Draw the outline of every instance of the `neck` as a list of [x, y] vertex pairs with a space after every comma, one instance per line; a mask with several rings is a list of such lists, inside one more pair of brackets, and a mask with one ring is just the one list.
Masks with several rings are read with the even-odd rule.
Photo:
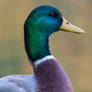
[[[24, 37], [25, 41], [25, 48], [28, 55], [29, 60], [33, 62], [30, 63], [32, 63], [47, 56], [50, 55], [51, 55], [49, 48], [48, 41], [48, 35], [47, 37], [45, 33], [44, 35], [39, 33], [40, 32], [35, 29], [31, 29], [29, 30], [25, 30], [24, 35], [25, 33], [25, 39]], [[35, 31], [32, 31], [33, 30]]]

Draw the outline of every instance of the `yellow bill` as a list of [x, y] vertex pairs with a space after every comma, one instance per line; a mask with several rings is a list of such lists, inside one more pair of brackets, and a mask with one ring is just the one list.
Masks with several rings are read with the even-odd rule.
[[86, 32], [84, 30], [77, 27], [73, 25], [63, 17], [63, 22], [60, 28], [61, 31], [71, 32], [81, 34]]

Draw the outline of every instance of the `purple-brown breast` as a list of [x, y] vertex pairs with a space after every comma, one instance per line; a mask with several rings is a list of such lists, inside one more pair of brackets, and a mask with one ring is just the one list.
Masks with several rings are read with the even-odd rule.
[[66, 74], [63, 69], [58, 63], [58, 62], [53, 59], [49, 60], [48, 60], [38, 65], [37, 68], [34, 68], [34, 74], [37, 81], [38, 89], [39, 89], [38, 92], [73, 92], [73, 90], [70, 82]]

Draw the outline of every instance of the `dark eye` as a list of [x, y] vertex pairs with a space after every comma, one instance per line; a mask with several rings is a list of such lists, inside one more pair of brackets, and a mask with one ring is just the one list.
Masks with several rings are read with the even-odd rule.
[[56, 17], [57, 15], [57, 13], [55, 12], [51, 12], [50, 11], [49, 16]]

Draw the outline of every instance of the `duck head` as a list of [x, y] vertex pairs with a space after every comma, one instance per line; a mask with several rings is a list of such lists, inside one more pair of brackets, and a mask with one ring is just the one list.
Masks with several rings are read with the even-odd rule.
[[46, 5], [42, 5], [44, 6], [40, 6], [36, 8], [31, 12], [26, 21], [24, 26], [24, 30], [25, 44], [25, 48], [28, 55], [29, 59], [31, 58], [32, 61], [34, 61], [43, 57], [47, 55], [50, 55], [50, 52], [48, 48], [49, 47], [48, 44], [48, 38], [53, 32], [62, 31], [77, 33], [79, 34], [84, 33], [84, 30], [81, 29], [73, 25], [63, 17], [59, 10], [55, 8], [52, 6]]
[[[85, 32], [85, 31], [73, 25], [63, 17], [59, 10], [51, 6], [46, 5], [40, 6], [34, 9], [31, 13], [27, 19], [25, 23], [25, 27], [24, 25], [25, 28], [27, 23], [27, 26], [31, 27], [32, 24], [33, 26], [34, 24], [35, 28], [39, 28], [42, 30], [39, 30], [41, 34], [44, 33], [48, 34], [49, 35], [53, 33], [53, 32], [60, 31], [64, 31], [68, 32], [79, 33], [80, 34]], [[35, 31], [36, 33], [36, 30]]]

